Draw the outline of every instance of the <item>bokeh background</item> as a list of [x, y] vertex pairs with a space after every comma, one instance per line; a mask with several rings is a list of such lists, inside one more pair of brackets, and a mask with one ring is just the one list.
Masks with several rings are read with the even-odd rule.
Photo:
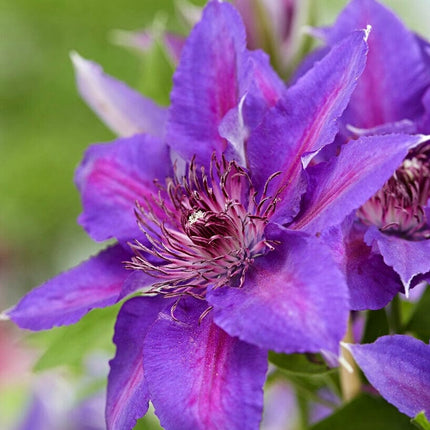
[[[103, 65], [105, 71], [166, 104], [171, 71], [166, 61], [153, 55], [143, 57], [111, 42], [114, 29], [135, 30], [151, 26], [154, 20], [177, 32], [186, 32], [186, 27], [176, 13], [174, 0], [125, 0], [108, 2], [104, 0], [0, 0], [0, 310], [12, 306], [23, 293], [59, 272], [74, 265], [99, 249], [104, 244], [94, 244], [76, 223], [80, 208], [79, 196], [73, 184], [73, 172], [89, 143], [111, 140], [114, 136], [81, 101], [75, 88], [73, 70], [68, 55], [73, 50]], [[35, 385], [31, 370], [41, 355], [45, 344], [74, 334], [82, 342], [84, 328], [79, 332], [57, 332], [32, 338], [14, 330], [10, 324], [0, 322], [0, 386], [0, 428], [8, 428], [23, 412], [23, 405]], [[426, 0], [384, 0], [385, 4], [394, 8], [409, 26], [430, 39], [430, 2]], [[329, 24], [347, 1], [343, 0], [313, 0], [315, 24]], [[98, 327], [108, 340], [112, 335], [111, 319], [106, 315], [106, 325]], [[55, 352], [66, 349], [64, 355], [72, 354], [61, 341]], [[78, 349], [70, 362], [78, 361], [83, 352]], [[39, 372], [57, 364], [39, 366]], [[21, 363], [14, 368], [9, 365], [12, 361]], [[160, 76], [165, 78], [165, 84], [160, 86]], [[113, 352], [106, 347], [106, 354]], [[104, 322], [102, 314], [98, 319]]]

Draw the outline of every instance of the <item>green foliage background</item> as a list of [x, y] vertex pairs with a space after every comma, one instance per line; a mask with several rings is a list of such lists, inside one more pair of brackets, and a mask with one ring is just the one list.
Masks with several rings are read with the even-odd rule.
[[[79, 196], [73, 184], [73, 172], [89, 143], [111, 140], [114, 136], [81, 101], [75, 88], [73, 71], [68, 55], [71, 50], [75, 50], [85, 57], [100, 63], [108, 73], [127, 82], [131, 86], [143, 88], [149, 94], [162, 101], [171, 82], [160, 82], [160, 76], [170, 76], [156, 67], [167, 67], [159, 57], [144, 60], [109, 42], [111, 31], [115, 29], [134, 30], [146, 27], [160, 14], [166, 17], [169, 28], [180, 30], [182, 26], [174, 14], [173, 0], [124, 0], [120, 1], [88, 0], [0, 0], [0, 245], [0, 309], [6, 308], [14, 304], [23, 293], [59, 272], [72, 266], [99, 249], [100, 245], [94, 244], [76, 223], [80, 208]], [[383, 3], [395, 8], [409, 26], [430, 38], [430, 2], [422, 0], [388, 0]], [[317, 24], [325, 24], [333, 21], [335, 15], [347, 1], [344, 0], [314, 0], [314, 15]], [[39, 362], [39, 369], [52, 366], [52, 353]], [[54, 332], [53, 339], [60, 343], [61, 336]], [[105, 331], [110, 337], [112, 327]], [[77, 336], [81, 336], [80, 332], [71, 330]]]

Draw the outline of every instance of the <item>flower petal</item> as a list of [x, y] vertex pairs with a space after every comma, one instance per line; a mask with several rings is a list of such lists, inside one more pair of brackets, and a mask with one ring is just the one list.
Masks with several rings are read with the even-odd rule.
[[298, 189], [302, 173], [302, 166], [308, 162], [303, 160], [304, 156], [314, 153], [333, 141], [338, 130], [336, 120], [343, 112], [359, 77], [365, 65], [367, 50], [366, 40], [369, 32], [362, 30], [353, 33], [334, 48], [290, 89], [281, 98], [275, 107], [267, 113], [261, 125], [249, 139], [247, 145], [247, 156], [254, 183], [261, 190], [270, 175], [278, 171], [282, 172], [279, 178], [272, 183], [273, 187], [287, 185], [281, 196], [282, 202], [275, 217], [287, 219], [295, 215], [303, 188]]
[[137, 297], [126, 302], [120, 310], [115, 327], [114, 343], [117, 347], [116, 355], [110, 362], [110, 371], [108, 379], [108, 384], [106, 408], [106, 421], [108, 430], [123, 430], [132, 429], [136, 423], [136, 420], [143, 416], [147, 411], [150, 398], [144, 377], [143, 358], [143, 344], [145, 336], [157, 317], [159, 312], [168, 303], [161, 297], [147, 298]]
[[163, 184], [165, 177], [171, 175], [171, 164], [167, 147], [157, 138], [146, 135], [136, 135], [132, 137], [119, 139], [109, 144], [99, 144], [90, 146], [85, 155], [84, 159], [76, 172], [75, 181], [82, 195], [83, 211], [79, 218], [80, 223], [94, 240], [101, 241], [114, 237], [120, 240], [132, 239], [140, 237], [141, 233], [137, 225], [134, 211], [136, 200], [141, 202], [159, 192], [153, 182], [156, 178]]
[[71, 56], [75, 69], [78, 88], [82, 97], [100, 118], [117, 134], [121, 136], [129, 136], [139, 133], [147, 133], [160, 137], [164, 135], [164, 129], [167, 116], [167, 109], [159, 106], [121, 82], [104, 73], [102, 68], [96, 63], [86, 60], [74, 52]]
[[401, 164], [409, 149], [425, 141], [429, 137], [418, 135], [414, 136], [404, 135], [384, 135], [380, 136], [363, 137], [357, 140], [348, 142], [343, 148], [339, 156], [331, 159], [327, 162], [312, 166], [307, 169], [309, 181], [308, 191], [304, 199], [301, 212], [295, 221], [290, 227], [294, 229], [302, 229], [312, 234], [322, 231], [326, 228], [339, 223], [353, 210], [359, 207], [377, 191], [379, 190]]
[[370, 246], [376, 241], [377, 247], [387, 265], [391, 266], [399, 275], [403, 283], [407, 295], [413, 279], [416, 275], [427, 274], [430, 270], [430, 240], [415, 241], [411, 241], [398, 237], [385, 234], [381, 232], [375, 227], [371, 226], [368, 230], [365, 236], [366, 241]]
[[421, 97], [430, 83], [430, 73], [427, 66], [423, 60], [420, 45], [414, 34], [407, 29], [395, 14], [381, 4], [373, 0], [352, 0], [339, 16], [334, 26], [328, 34], [328, 41], [332, 44], [340, 40], [354, 28], [362, 28], [369, 24], [373, 27], [369, 39], [369, 51], [367, 66], [358, 83], [357, 88], [352, 97], [346, 116], [345, 121], [361, 128], [370, 128], [388, 122], [395, 122], [405, 118], [416, 119], [418, 115], [422, 113]]
[[338, 352], [338, 344], [345, 332], [348, 313], [348, 302], [347, 287], [343, 276], [332, 259], [327, 248], [318, 239], [296, 232], [274, 229], [273, 238], [281, 242], [274, 251], [262, 257], [257, 258], [246, 274], [246, 280], [242, 288], [222, 287], [211, 291], [208, 295], [208, 302], [214, 306], [214, 322], [232, 335], [264, 348], [286, 353], [301, 352], [317, 352], [323, 350]]
[[430, 346], [412, 337], [399, 335], [380, 337], [374, 344], [354, 345], [348, 345], [354, 358], [370, 382], [386, 400], [394, 405], [403, 413], [411, 417], [415, 416], [423, 410], [428, 417], [430, 413]]
[[213, 323], [211, 312], [199, 324], [199, 318], [207, 304], [192, 299], [182, 300], [175, 312], [176, 321], [168, 314], [162, 313], [145, 339], [144, 354], [144, 367], [153, 405], [163, 428], [186, 430], [245, 429], [258, 429], [263, 407], [263, 393], [262, 388], [267, 367], [267, 353], [263, 350], [231, 337]]
[[219, 126], [219, 134], [226, 139], [230, 145], [226, 150], [226, 155], [229, 160], [234, 159], [247, 168], [247, 162], [245, 153], [246, 141], [252, 131], [260, 124], [267, 109], [275, 105], [286, 87], [270, 66], [269, 57], [261, 51], [248, 52], [248, 60], [246, 70], [247, 79], [244, 79], [244, 84], [242, 89], [244, 93], [237, 106], [231, 109], [224, 117]]
[[353, 214], [346, 219], [340, 226], [331, 227], [324, 232], [322, 236], [323, 241], [329, 246], [335, 259], [345, 274], [349, 290], [350, 300], [350, 306], [352, 310], [380, 309], [387, 305], [397, 293], [403, 290], [401, 280], [395, 271], [384, 263], [381, 255], [374, 251], [364, 241], [364, 235], [367, 229]]
[[14, 307], [5, 313], [20, 327], [35, 330], [49, 329], [56, 326], [73, 324], [93, 308], [100, 308], [108, 306], [116, 302], [124, 281], [130, 273], [125, 270], [122, 262], [130, 258], [130, 254], [125, 251], [121, 246], [117, 245], [105, 250], [74, 268], [57, 276], [31, 291]]
[[242, 78], [241, 71], [245, 53], [245, 31], [239, 15], [232, 6], [224, 2], [212, 1], [205, 8], [202, 19], [196, 26], [189, 37], [183, 49], [180, 62], [174, 76], [174, 85], [171, 95], [171, 103], [170, 116], [167, 129], [167, 140], [174, 150], [185, 159], [190, 160], [195, 154], [198, 164], [208, 164], [212, 153], [216, 152], [219, 156], [226, 148], [226, 142], [218, 133], [218, 127], [222, 119], [227, 112], [238, 104], [240, 93], [239, 86]]

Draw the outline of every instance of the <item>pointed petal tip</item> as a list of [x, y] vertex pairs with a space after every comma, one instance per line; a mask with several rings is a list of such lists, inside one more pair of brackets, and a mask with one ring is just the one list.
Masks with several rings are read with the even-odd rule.
[[0, 321], [6, 321], [10, 320], [10, 318], [8, 314], [9, 311], [13, 309], [11, 308], [8, 309], [0, 313]]
[[82, 68], [85, 64], [88, 61], [79, 55], [77, 51], [73, 50], [69, 52], [69, 56], [76, 70], [77, 69]]
[[372, 30], [372, 27], [369, 23], [366, 28], [364, 30], [365, 35], [363, 40], [367, 42], [369, 35]]

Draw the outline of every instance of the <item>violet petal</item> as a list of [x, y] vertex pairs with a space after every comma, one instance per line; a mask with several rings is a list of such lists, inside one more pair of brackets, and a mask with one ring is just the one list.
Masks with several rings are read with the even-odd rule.
[[79, 218], [80, 223], [94, 240], [101, 241], [114, 237], [120, 240], [127, 240], [137, 238], [142, 235], [137, 224], [134, 210], [136, 201], [142, 202], [146, 198], [150, 198], [153, 194], [157, 195], [158, 190], [154, 184], [154, 179], [159, 179], [162, 184], [166, 176], [171, 175], [171, 164], [167, 147], [157, 138], [146, 135], [136, 135], [132, 137], [119, 139], [110, 143], [93, 145], [89, 147], [81, 164], [76, 171], [75, 181], [82, 195], [83, 211]]
[[374, 344], [354, 345], [348, 345], [354, 358], [370, 382], [386, 400], [394, 405], [403, 413], [411, 417], [415, 416], [423, 410], [428, 417], [430, 413], [430, 346], [412, 337], [401, 335], [379, 337]]
[[151, 298], [136, 297], [126, 302], [120, 310], [115, 327], [114, 343], [116, 344], [117, 350], [115, 357], [110, 361], [110, 371], [108, 379], [108, 384], [106, 408], [106, 421], [108, 430], [125, 430], [134, 428], [137, 419], [141, 418], [147, 411], [150, 398], [144, 377], [143, 358], [143, 349], [144, 339], [148, 331], [156, 319], [161, 309], [167, 305], [167, 301], [160, 297]]
[[366, 40], [369, 32], [362, 30], [353, 33], [336, 46], [292, 87], [283, 95], [275, 107], [268, 111], [262, 123], [248, 140], [247, 147], [247, 157], [255, 185], [261, 189], [269, 176], [278, 171], [282, 172], [279, 178], [271, 183], [274, 189], [282, 185], [287, 185], [280, 197], [282, 201], [275, 216], [282, 222], [288, 222], [296, 213], [301, 195], [304, 191], [303, 186], [297, 186], [301, 183], [303, 166], [310, 160], [304, 161], [303, 157], [316, 152], [333, 141], [338, 130], [336, 120], [343, 112], [356, 85], [357, 80], [365, 65], [367, 50]]
[[316, 238], [299, 233], [271, 226], [273, 231], [270, 238], [281, 242], [273, 252], [258, 258], [246, 273], [245, 284], [240, 288], [222, 287], [208, 292], [208, 302], [214, 306], [214, 322], [232, 335], [264, 348], [286, 353], [301, 352], [317, 352], [323, 349], [337, 354], [339, 342], [345, 333], [348, 310], [348, 295], [345, 279], [334, 262], [327, 248]]
[[372, 29], [369, 39], [369, 51], [367, 66], [358, 83], [357, 88], [352, 97], [346, 116], [345, 121], [361, 128], [370, 128], [384, 123], [398, 121], [405, 118], [416, 119], [422, 112], [421, 98], [424, 92], [430, 84], [430, 73], [422, 57], [421, 48], [414, 34], [407, 29], [394, 13], [378, 2], [373, 0], [352, 0], [339, 16], [334, 26], [329, 32], [328, 39], [331, 44], [340, 40], [354, 28], [361, 28], [371, 24]]
[[399, 274], [405, 289], [407, 295], [412, 281], [416, 275], [425, 274], [430, 271], [430, 262], [429, 258], [430, 252], [430, 240], [414, 241], [406, 240], [402, 238], [380, 232], [376, 227], [372, 226], [368, 230], [365, 236], [366, 242], [371, 245], [376, 242], [379, 251], [383, 257], [386, 264], [392, 267]]
[[211, 312], [199, 324], [199, 317], [208, 305], [193, 299], [181, 301], [175, 312], [176, 321], [171, 318], [170, 313], [162, 314], [146, 337], [144, 349], [144, 367], [153, 405], [163, 427], [170, 429], [193, 430], [238, 429], [258, 429], [263, 407], [263, 385], [267, 368], [267, 352], [230, 336], [214, 324]]
[[100, 118], [117, 134], [121, 136], [129, 136], [139, 133], [147, 133], [160, 137], [164, 135], [164, 129], [167, 116], [167, 109], [156, 105], [152, 100], [146, 98], [123, 83], [105, 74], [99, 65], [83, 58], [76, 53], [72, 53], [71, 57], [75, 68], [78, 88], [82, 97]]
[[322, 236], [323, 241], [330, 247], [335, 259], [344, 272], [347, 280], [350, 298], [350, 306], [352, 310], [374, 310], [382, 308], [388, 304], [397, 293], [403, 290], [401, 280], [395, 271], [384, 263], [382, 256], [364, 242], [364, 235], [367, 229], [353, 214], [344, 221], [341, 225], [332, 227], [325, 231]]
[[49, 329], [56, 326], [73, 324], [93, 308], [100, 308], [108, 306], [116, 302], [122, 288], [122, 284], [129, 274], [122, 262], [130, 258], [130, 254], [125, 251], [121, 246], [115, 245], [103, 251], [90, 259], [46, 282], [23, 297], [18, 304], [6, 313], [19, 327], [34, 330], [40, 330]]
[[238, 104], [240, 93], [239, 86], [242, 78], [241, 73], [245, 52], [245, 31], [239, 15], [231, 5], [222, 2], [212, 1], [206, 6], [201, 20], [192, 31], [183, 49], [180, 62], [174, 76], [174, 85], [171, 95], [171, 101], [170, 116], [167, 129], [167, 140], [174, 150], [184, 158], [190, 160], [195, 154], [198, 164], [207, 165], [213, 152], [219, 155], [226, 149], [226, 141], [218, 134], [218, 126], [227, 112]]
[[326, 162], [308, 168], [309, 186], [302, 205], [302, 211], [290, 227], [296, 229], [302, 229], [312, 234], [322, 231], [326, 228], [339, 223], [353, 210], [359, 207], [377, 191], [379, 190], [401, 164], [409, 149], [425, 141], [428, 137], [419, 135], [412, 136], [411, 135], [390, 135], [363, 137], [357, 140], [348, 142], [343, 148], [339, 156], [333, 158]]

